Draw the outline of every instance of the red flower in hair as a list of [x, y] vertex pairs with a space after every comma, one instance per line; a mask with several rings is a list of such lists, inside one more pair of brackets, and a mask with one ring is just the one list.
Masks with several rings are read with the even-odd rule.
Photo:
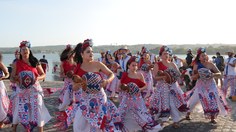
[[160, 55], [160, 57], [165, 50], [168, 54], [172, 54], [172, 50], [168, 47], [164, 45], [160, 48], [159, 55]]
[[201, 47], [201, 49], [200, 47], [197, 51], [197, 55], [202, 54], [200, 53], [205, 53], [206, 51], [206, 49]]
[[30, 48], [31, 47], [31, 43], [30, 42], [25, 40], [26, 41], [23, 41], [21, 42], [19, 47], [22, 48], [22, 47], [26, 47]]
[[87, 39], [85, 40], [84, 41], [82, 47], [83, 51], [88, 47], [90, 46], [91, 48], [93, 45], [92, 39]]
[[132, 56], [128, 61], [127, 63], [130, 64], [133, 62], [137, 62], [137, 64], [139, 60], [136, 56]]

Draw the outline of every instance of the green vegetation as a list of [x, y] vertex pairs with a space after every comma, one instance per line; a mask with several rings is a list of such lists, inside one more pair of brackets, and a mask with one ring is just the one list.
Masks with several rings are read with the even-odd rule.
[[[211, 44], [204, 44], [206, 45], [200, 44], [187, 44], [183, 45], [170, 45], [168, 46], [172, 48], [174, 54], [186, 54], [186, 52], [190, 47], [193, 51], [194, 54], [198, 48], [201, 47], [205, 47], [207, 51], [208, 54], [214, 54], [218, 51], [223, 54], [224, 53], [228, 50], [233, 49], [235, 49], [236, 51], [236, 45], [215, 44], [209, 45]], [[66, 47], [63, 45], [58, 45], [54, 46], [42, 46], [32, 47], [33, 54], [34, 53], [60, 53]], [[159, 49], [162, 46], [159, 44], [139, 44], [137, 45], [127, 45], [128, 49], [129, 49], [133, 52], [131, 53], [137, 53], [135, 52], [140, 51], [143, 46], [147, 47], [150, 51], [158, 55]], [[103, 45], [99, 46], [94, 46], [94, 51], [95, 53], [99, 53], [101, 51], [105, 51], [110, 50], [113, 52], [123, 46], [121, 45]], [[0, 52], [2, 53], [6, 53], [11, 54], [18, 48], [16, 47], [14, 48], [0, 48]]]

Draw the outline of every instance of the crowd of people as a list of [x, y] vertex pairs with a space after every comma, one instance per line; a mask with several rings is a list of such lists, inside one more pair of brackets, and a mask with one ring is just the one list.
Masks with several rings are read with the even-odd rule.
[[[200, 102], [206, 119], [209, 119], [211, 124], [216, 124], [216, 116], [221, 115], [226, 116], [229, 112], [230, 108], [226, 100], [228, 88], [230, 87], [229, 100], [236, 95], [236, 58], [234, 58], [234, 51], [227, 51], [228, 58], [224, 59], [219, 52], [216, 53], [217, 57], [213, 57], [211, 62], [205, 48], [199, 48], [194, 56], [192, 49], [188, 49], [186, 59], [178, 58], [168, 46], [164, 45], [160, 47], [158, 56], [152, 53], [144, 46], [140, 51], [134, 54], [125, 46], [118, 49], [112, 53], [110, 50], [101, 52], [101, 57], [94, 61], [93, 46], [93, 41], [87, 38], [84, 42], [77, 44], [75, 48], [68, 44], [60, 56], [60, 75], [64, 80], [63, 88], [60, 92], [59, 99], [58, 110], [57, 116], [59, 129], [67, 129], [72, 123], [74, 132], [85, 132], [140, 131], [151, 131], [156, 132], [162, 130], [165, 126], [165, 122], [172, 118], [174, 128], [179, 128], [179, 122], [182, 118], [183, 113], [185, 119], [190, 120], [190, 116], [196, 104]], [[44, 81], [48, 63], [45, 59], [45, 55], [40, 61], [34, 57], [31, 51], [31, 45], [29, 41], [22, 41], [19, 46], [20, 50], [15, 52], [16, 58], [12, 64], [12, 70], [10, 79], [11, 83], [10, 87], [13, 91], [9, 99], [6, 92], [6, 88], [2, 80], [8, 78], [9, 72], [2, 62], [2, 55], [0, 55], [0, 128], [5, 123], [12, 123], [13, 131], [15, 132], [18, 124], [22, 124], [27, 131], [32, 131], [36, 126], [40, 132], [43, 132], [43, 127], [51, 118], [50, 114], [44, 104], [43, 97], [43, 89], [40, 85], [40, 81]]]

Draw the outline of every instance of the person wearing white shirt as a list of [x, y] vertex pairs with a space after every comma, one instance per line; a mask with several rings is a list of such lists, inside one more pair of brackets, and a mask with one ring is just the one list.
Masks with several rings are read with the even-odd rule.
[[105, 57], [105, 52], [103, 51], [100, 52], [101, 56], [102, 57], [98, 58], [99, 63], [100, 62], [102, 62]]
[[225, 59], [225, 64], [224, 75], [223, 90], [225, 96], [227, 96], [227, 91], [230, 86], [230, 94], [229, 99], [232, 99], [232, 96], [236, 96], [236, 58], [233, 57], [234, 53], [234, 51], [232, 50], [225, 53], [227, 53], [229, 57], [230, 58]]
[[179, 68], [183, 66], [183, 64], [182, 59], [178, 58], [175, 54], [173, 57], [173, 61], [177, 66]]
[[130, 58], [131, 57], [127, 55], [128, 51], [128, 50], [127, 46], [123, 47], [119, 49], [119, 54], [123, 55], [122, 56], [122, 59], [120, 60], [119, 61], [121, 67], [123, 71], [127, 71], [127, 63]]

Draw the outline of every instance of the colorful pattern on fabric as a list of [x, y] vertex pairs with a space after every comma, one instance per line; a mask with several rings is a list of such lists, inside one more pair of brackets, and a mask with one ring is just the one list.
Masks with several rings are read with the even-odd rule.
[[81, 93], [81, 98], [80, 98], [78, 107], [81, 111], [84, 118], [91, 124], [91, 128], [97, 129], [98, 128], [107, 132], [109, 132], [113, 131], [117, 129], [114, 123], [121, 122], [121, 120], [120, 116], [117, 112], [117, 109], [115, 105], [109, 100], [107, 100], [107, 96], [104, 92], [103, 88], [100, 87], [101, 80], [102, 80], [100, 75], [96, 73], [89, 72], [85, 74], [82, 77], [86, 79], [87, 83], [87, 89]]
[[174, 105], [180, 112], [184, 112], [188, 111], [186, 100], [185, 101], [184, 95], [180, 87], [177, 83], [177, 82], [171, 85], [168, 84], [163, 81], [158, 81], [156, 87], [153, 94], [151, 98], [151, 102], [150, 109], [151, 114], [160, 114], [159, 118], [160, 117], [169, 117], [170, 115], [170, 101], [174, 103]]
[[210, 79], [212, 77], [212, 73], [209, 69], [205, 68], [200, 68], [198, 71], [200, 78], [200, 79], [207, 80], [205, 79]]
[[123, 122], [123, 124], [126, 124], [125, 119], [125, 115], [126, 117], [127, 112], [131, 112], [131, 114], [133, 118], [143, 130], [144, 131], [151, 129], [156, 125], [153, 120], [151, 115], [149, 114], [147, 109], [145, 105], [145, 103], [140, 93], [135, 95], [131, 95], [127, 93], [123, 95], [123, 98], [120, 103], [118, 110], [121, 116], [121, 118]]
[[141, 70], [147, 72], [149, 71], [149, 65], [145, 63], [143, 65], [142, 63]]
[[227, 96], [227, 92], [229, 87], [230, 87], [230, 96], [236, 96], [236, 76], [232, 76], [228, 75], [229, 76], [224, 77], [224, 81], [222, 89], [224, 89], [221, 91], [223, 91], [225, 98]]
[[10, 102], [7, 114], [8, 119], [8, 123], [11, 123], [13, 120], [13, 111], [15, 111], [15, 107], [17, 92], [16, 93], [17, 85], [16, 83], [11, 83], [10, 86], [11, 90], [12, 88], [12, 93], [10, 97]]
[[4, 120], [0, 120], [0, 121], [6, 123], [4, 124], [8, 123], [6, 121], [7, 114], [6, 114], [8, 111], [10, 102], [7, 94], [5, 86], [3, 82], [4, 81], [0, 81], [1, 85], [0, 83], [0, 102], [2, 107], [0, 113], [0, 114], [2, 117], [0, 118]]
[[132, 82], [128, 83], [127, 85], [129, 88], [129, 94], [131, 95], [135, 95], [139, 93], [140, 91], [138, 86], [136, 86], [138, 85]]
[[175, 83], [178, 79], [179, 77], [180, 79], [180, 75], [175, 69], [171, 68], [167, 68], [167, 69], [163, 71], [166, 72], [170, 75], [171, 80], [171, 84]]
[[[19, 100], [18, 105], [19, 103], [18, 110], [18, 114], [20, 122], [26, 129], [28, 131], [32, 131], [35, 126], [36, 128], [38, 121], [38, 96], [39, 96], [36, 90], [34, 89], [24, 89], [26, 90], [22, 90], [19, 94], [18, 92]], [[35, 87], [37, 87], [36, 85]]]
[[19, 77], [20, 81], [19, 86], [21, 89], [28, 89], [32, 87], [32, 86], [35, 82], [35, 77], [33, 72], [31, 71], [23, 71], [19, 73]]
[[63, 101], [65, 94], [69, 94], [69, 99], [71, 103], [70, 104], [72, 103], [73, 99], [73, 95], [72, 84], [72, 80], [67, 78], [64, 80], [64, 87], [61, 91], [59, 97], [59, 103], [63, 103]]
[[[202, 105], [203, 111], [204, 109], [204, 114], [207, 119], [211, 119], [211, 117], [212, 117], [216, 118], [219, 113], [219, 108], [217, 100], [219, 97], [217, 90], [216, 84], [213, 79], [204, 80], [204, 81], [200, 79], [199, 81], [198, 79], [196, 86], [195, 86], [198, 91], [199, 98]], [[223, 103], [222, 101], [221, 103]], [[225, 106], [224, 104], [223, 106]]]
[[100, 91], [100, 84], [102, 80], [101, 76], [99, 74], [91, 73], [93, 72], [88, 72], [81, 77], [86, 80], [87, 84], [87, 88], [86, 91], [90, 93], [95, 93], [99, 91]]
[[170, 96], [169, 92], [170, 92], [169, 88], [169, 84], [165, 83], [163, 82], [165, 81], [158, 81], [156, 87], [156, 89], [154, 89], [154, 93], [152, 94], [150, 104], [151, 104], [149, 110], [150, 108], [150, 112], [152, 115], [159, 114], [161, 115], [158, 117], [169, 117], [170, 115], [170, 104], [169, 106], [170, 102]]

